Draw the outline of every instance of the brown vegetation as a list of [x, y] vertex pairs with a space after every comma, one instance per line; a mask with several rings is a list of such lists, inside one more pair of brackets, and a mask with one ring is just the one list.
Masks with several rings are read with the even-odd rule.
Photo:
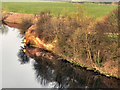
[[[77, 8], [78, 12], [75, 15], [71, 16], [62, 16], [58, 15], [58, 17], [53, 17], [50, 12], [41, 12], [38, 16], [35, 24], [33, 26], [31, 22], [35, 22], [28, 19], [23, 21], [23, 22], [20, 27], [23, 31], [22, 30], [23, 34], [27, 29], [25, 36], [34, 36], [34, 38], [39, 37], [40, 40], [47, 44], [49, 44], [49, 43], [54, 45], [54, 48], [51, 50], [55, 53], [72, 63], [86, 67], [90, 68], [88, 69], [93, 69], [97, 70], [102, 73], [108, 75], [118, 77], [120, 77], [118, 73], [118, 60], [120, 56], [117, 54], [120, 53], [120, 48], [118, 48], [118, 34], [119, 36], [118, 27], [118, 11], [117, 9], [112, 12], [107, 16], [100, 21], [97, 21], [92, 18], [86, 16], [85, 10], [80, 6]], [[34, 35], [33, 33], [34, 31]]]
[[25, 35], [25, 33], [33, 24], [32, 19], [28, 18], [27, 19], [23, 18], [22, 20], [22, 24], [21, 22], [19, 26], [20, 32], [20, 34]]
[[118, 35], [118, 16], [117, 18], [118, 13], [117, 8], [102, 20], [98, 22], [95, 22], [95, 20], [91, 18], [85, 16], [84, 11], [83, 14], [82, 14], [78, 12], [75, 17], [68, 17], [66, 16], [62, 17], [58, 16], [57, 18], [52, 18], [52, 15], [49, 13], [43, 13], [43, 11], [40, 15], [40, 19], [38, 21], [37, 25], [37, 29], [36, 29], [38, 33], [40, 38], [43, 39], [48, 42], [50, 41], [57, 40], [56, 44], [55, 42], [55, 48], [53, 49], [53, 53], [54, 52], [66, 59], [76, 64], [80, 64], [84, 66], [89, 67], [95, 68], [105, 74], [118, 77], [118, 57], [119, 59], [118, 52], [120, 51], [118, 47], [118, 39], [117, 41]]

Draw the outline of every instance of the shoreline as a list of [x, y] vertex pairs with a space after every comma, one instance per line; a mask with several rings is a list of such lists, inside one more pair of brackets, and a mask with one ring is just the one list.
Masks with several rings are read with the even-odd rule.
[[[25, 35], [26, 41], [23, 43], [27, 44], [29, 41], [32, 42], [30, 41], [34, 42], [35, 46], [39, 47], [40, 48], [44, 48], [44, 49], [52, 51], [52, 44], [47, 44], [43, 43], [42, 42], [39, 38], [37, 38], [32, 34], [31, 33], [31, 29], [32, 31], [35, 27], [35, 24], [37, 20], [37, 16], [36, 18], [34, 14], [25, 14], [13, 13], [11, 14], [10, 14], [3, 20], [8, 26], [16, 28], [20, 29], [19, 28], [19, 24], [20, 24], [22, 19], [24, 18], [28, 18], [28, 16], [32, 18], [34, 23], [33, 24], [32, 26], [28, 28], [28, 29], [25, 33]], [[63, 57], [63, 59], [64, 59], [71, 63], [72, 64], [85, 68], [88, 70], [94, 70], [92, 71], [97, 72], [104, 75], [108, 77], [114, 77], [118, 79], [120, 79], [120, 77], [113, 73], [112, 74], [106, 70], [105, 72], [104, 70], [106, 69], [104, 69], [101, 67], [97, 66], [93, 63], [91, 61], [87, 60], [84, 62], [79, 61], [79, 59], [75, 59], [74, 57], [74, 59], [68, 58], [62, 55], [56, 54], [59, 56]], [[88, 63], [87, 61], [92, 64], [87, 65], [89, 64], [86, 64], [86, 62], [87, 62]], [[55, 52], [53, 51], [53, 53], [57, 53]], [[50, 46], [51, 45], [51, 48], [49, 48]]]

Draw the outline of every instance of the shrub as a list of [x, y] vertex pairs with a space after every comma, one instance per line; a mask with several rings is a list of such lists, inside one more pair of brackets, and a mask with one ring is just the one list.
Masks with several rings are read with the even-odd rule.
[[96, 34], [90, 36], [89, 40], [90, 42], [92, 54], [92, 56], [95, 62], [97, 61], [97, 63], [100, 63], [104, 61], [111, 60], [115, 60], [112, 58], [116, 57], [116, 58], [118, 57], [117, 53], [118, 45], [118, 38], [117, 40], [118, 36], [117, 37], [118, 33], [118, 9], [116, 9], [113, 11], [101, 21], [97, 23], [96, 24], [94, 28], [94, 29], [96, 32]]
[[[70, 15], [69, 17], [65, 16], [62, 18], [59, 17], [57, 18], [58, 20], [56, 28], [57, 26], [57, 41], [58, 41], [55, 47], [56, 47], [56, 52], [59, 52], [59, 54], [63, 55], [63, 56], [71, 58], [72, 56], [72, 58], [76, 58], [80, 57], [78, 58], [82, 57], [80, 56], [87, 57], [87, 54], [85, 54], [89, 52], [88, 51], [86, 45], [87, 40], [86, 36], [88, 33], [89, 32], [87, 28], [89, 27], [94, 20], [91, 18], [85, 16], [87, 15], [82, 14], [86, 11], [82, 10], [84, 11], [83, 13], [79, 13], [79, 10], [77, 13], [75, 17], [73, 18], [72, 16], [70, 20]], [[81, 14], [83, 15], [80, 15]]]
[[51, 12], [41, 12], [40, 15], [39, 19], [38, 19], [36, 32], [37, 32], [40, 39], [44, 40], [45, 43], [49, 43], [53, 41], [55, 37], [55, 31], [54, 24], [53, 20], [54, 22], [53, 17], [50, 13]]
[[[67, 16], [62, 16], [58, 15], [58, 17], [54, 18], [53, 17], [50, 13], [51, 12], [41, 12], [40, 15], [39, 19], [37, 23], [37, 27], [36, 32], [37, 32], [40, 39], [44, 40], [45, 43], [49, 43], [55, 41], [53, 40], [57, 40], [56, 44], [55, 42], [55, 47], [53, 51], [58, 54], [64, 57], [65, 58], [79, 59], [86, 60], [86, 61], [89, 60], [96, 64], [101, 65], [102, 63], [103, 62], [108, 60], [111, 59], [117, 60], [118, 58], [117, 50], [118, 46], [118, 39], [117, 41], [118, 35], [117, 37], [118, 31], [118, 17], [117, 9], [112, 12], [106, 17], [102, 20], [98, 22], [96, 22], [93, 18], [87, 17], [84, 9], [80, 5], [77, 9], [78, 11], [75, 15], [75, 17], [72, 16], [72, 17], [65, 15]], [[83, 13], [80, 13], [81, 12]]]
[[27, 31], [29, 27], [33, 25], [32, 19], [28, 18], [23, 18], [22, 20], [22, 24], [21, 22], [19, 26], [20, 32], [21, 33], [19, 34], [24, 35], [26, 31]]
[[[89, 59], [93, 61], [95, 63], [99, 65], [101, 65], [103, 61], [104, 62], [111, 59], [113, 60], [117, 60], [118, 58], [117, 50], [118, 48], [118, 42], [117, 40], [118, 36], [116, 36], [118, 33], [118, 24], [117, 19], [118, 21], [117, 13], [117, 9], [112, 12], [106, 17], [105, 17], [103, 21], [100, 21], [96, 23], [94, 19], [87, 17], [78, 17], [82, 15], [75, 16], [77, 17], [75, 18], [70, 19], [66, 17], [60, 19], [59, 17], [56, 28], [57, 26], [57, 39], [58, 41], [55, 48], [56, 48], [56, 52], [59, 52], [60, 55], [70, 58], [74, 58], [80, 59], [80, 58], [84, 60]], [[112, 36], [112, 39], [111, 39], [109, 34], [113, 35]], [[89, 27], [93, 26], [92, 29]]]
[[74, 27], [75, 24], [73, 23], [77, 23], [72, 20], [69, 20], [65, 17], [62, 18], [60, 17], [57, 18], [58, 20], [56, 24], [56, 33], [57, 37], [55, 38], [57, 38], [57, 42], [56, 46], [57, 50], [55, 51], [59, 52], [59, 53], [64, 55], [67, 56], [71, 57], [73, 53], [72, 50], [72, 45], [71, 47], [72, 43], [71, 45], [72, 41], [72, 39], [71, 35], [72, 35], [76, 28], [77, 27]]

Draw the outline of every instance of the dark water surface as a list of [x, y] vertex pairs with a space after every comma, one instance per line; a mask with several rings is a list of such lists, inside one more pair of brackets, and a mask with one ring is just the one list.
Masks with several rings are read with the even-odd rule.
[[[6, 27], [3, 34], [1, 33], [0, 35], [2, 35], [2, 80], [2, 87], [5, 88], [50, 88], [54, 87], [58, 88], [90, 88], [88, 87], [95, 88], [117, 88], [119, 87], [118, 82], [120, 82], [120, 80], [118, 80], [114, 78], [108, 78], [104, 76], [98, 74], [91, 71], [86, 71], [86, 70], [76, 66], [72, 65], [66, 61], [61, 59], [60, 60], [53, 54], [47, 51], [45, 51], [39, 48], [27, 47], [23, 48], [23, 46], [22, 42], [23, 38], [19, 35], [19, 30], [14, 28]], [[23, 49], [26, 50], [26, 53], [23, 52]], [[52, 59], [48, 59], [47, 57], [52, 57]]]

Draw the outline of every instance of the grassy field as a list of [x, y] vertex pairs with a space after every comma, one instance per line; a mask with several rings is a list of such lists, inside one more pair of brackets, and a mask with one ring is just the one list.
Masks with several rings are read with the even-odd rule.
[[[2, 2], [2, 7], [7, 9], [8, 11], [13, 12], [25, 13], [30, 14], [39, 14], [41, 10], [42, 11], [46, 11], [47, 10], [52, 12], [55, 17], [58, 14], [64, 15], [66, 13], [71, 12], [69, 13], [74, 12], [72, 13], [76, 12], [76, 8], [75, 4], [71, 3], [59, 2], [4, 2], [3, 4]], [[88, 16], [92, 16], [96, 18], [100, 18], [107, 15], [109, 12], [118, 7], [116, 6], [118, 5], [102, 5], [87, 3], [83, 3], [85, 4], [82, 4], [85, 8], [87, 12], [87, 13]]]

